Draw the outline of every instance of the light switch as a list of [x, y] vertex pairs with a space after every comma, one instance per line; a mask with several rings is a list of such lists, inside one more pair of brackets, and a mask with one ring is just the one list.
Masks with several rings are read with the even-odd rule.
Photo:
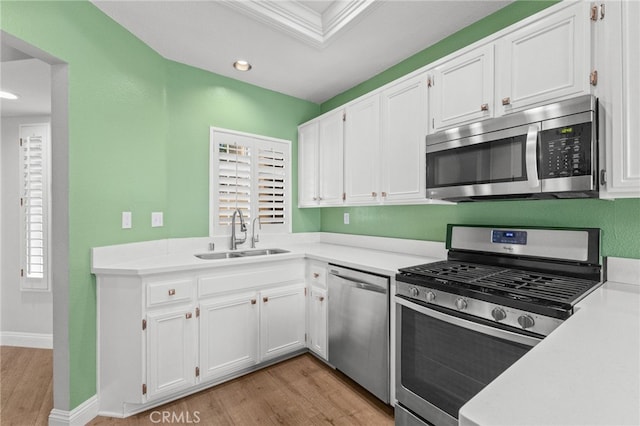
[[130, 212], [122, 212], [122, 229], [131, 229], [132, 227], [132, 213]]
[[154, 227], [162, 227], [163, 225], [163, 213], [161, 212], [152, 212], [151, 217], [151, 226]]
[[350, 223], [350, 217], [349, 213], [344, 213], [344, 224], [347, 225]]

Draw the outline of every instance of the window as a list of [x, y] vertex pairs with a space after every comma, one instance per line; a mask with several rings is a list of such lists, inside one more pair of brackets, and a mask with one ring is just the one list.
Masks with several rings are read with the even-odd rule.
[[20, 225], [21, 257], [20, 273], [22, 290], [34, 290], [45, 291], [49, 290], [49, 269], [48, 265], [49, 229], [49, 212], [50, 184], [49, 171], [50, 167], [49, 148], [49, 124], [20, 125], [20, 187]]
[[[249, 229], [255, 218], [258, 217], [262, 228], [260, 232], [272, 233], [283, 232], [290, 232], [291, 201], [290, 197], [291, 177], [290, 155], [291, 147], [290, 141], [276, 139], [221, 129], [211, 128], [210, 205], [210, 236], [229, 235], [233, 214], [236, 210], [240, 211]], [[236, 218], [236, 227], [240, 219]]]

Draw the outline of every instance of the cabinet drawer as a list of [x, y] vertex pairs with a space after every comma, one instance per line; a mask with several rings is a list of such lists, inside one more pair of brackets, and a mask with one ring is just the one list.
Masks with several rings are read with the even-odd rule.
[[153, 282], [148, 283], [147, 288], [147, 307], [151, 307], [156, 306], [179, 302], [187, 302], [192, 300], [194, 291], [194, 281], [191, 279], [176, 279], [176, 280]]
[[323, 264], [311, 263], [308, 269], [308, 279], [310, 284], [316, 286], [323, 288], [326, 288], [326, 279], [327, 265]]

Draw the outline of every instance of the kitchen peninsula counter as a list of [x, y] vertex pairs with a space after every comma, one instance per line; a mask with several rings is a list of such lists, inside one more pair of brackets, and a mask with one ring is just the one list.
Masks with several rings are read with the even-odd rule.
[[532, 425], [590, 425], [615, 426], [640, 424], [640, 260], [620, 259], [609, 259], [609, 280], [579, 303], [576, 312], [557, 329], [460, 409], [459, 426]]

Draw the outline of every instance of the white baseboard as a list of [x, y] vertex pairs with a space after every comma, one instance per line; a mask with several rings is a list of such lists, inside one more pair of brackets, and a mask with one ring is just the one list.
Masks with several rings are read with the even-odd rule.
[[0, 332], [0, 345], [5, 346], [13, 346], [34, 348], [47, 349], [53, 349], [53, 338], [52, 334], [15, 332], [6, 332]]
[[59, 410], [54, 408], [50, 413], [49, 418], [49, 426], [81, 426], [86, 424], [98, 416], [99, 406], [97, 395], [95, 395], [90, 398], [74, 409], [70, 411]]

